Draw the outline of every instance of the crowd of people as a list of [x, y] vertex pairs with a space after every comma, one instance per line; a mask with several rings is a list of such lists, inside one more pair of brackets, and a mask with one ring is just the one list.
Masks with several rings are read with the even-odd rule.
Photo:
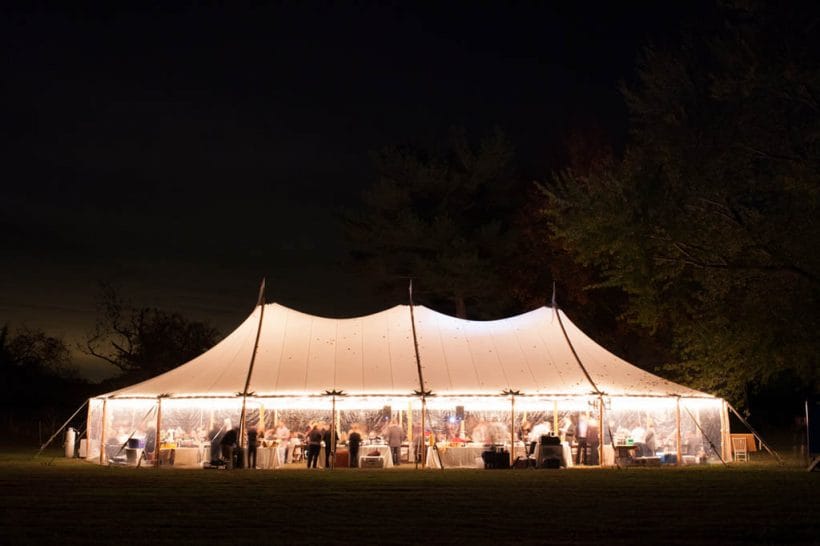
[[[277, 447], [281, 463], [304, 462], [308, 468], [339, 466], [358, 466], [362, 445], [375, 444], [388, 447], [393, 467], [402, 464], [402, 446], [410, 447], [406, 451], [418, 457], [428, 445], [509, 445], [512, 439], [525, 445], [527, 455], [533, 455], [536, 446], [543, 436], [555, 436], [572, 447], [575, 465], [599, 465], [600, 442], [614, 447], [628, 442], [635, 447], [635, 456], [652, 456], [676, 444], [675, 432], [658, 435], [652, 417], [624, 419], [616, 423], [613, 419], [604, 424], [604, 432], [600, 434], [598, 417], [586, 411], [560, 415], [560, 421], [541, 414], [534, 424], [523, 418], [513, 435], [508, 422], [495, 417], [483, 418], [480, 413], [442, 420], [442, 425], [433, 430], [426, 427], [423, 434], [418, 423], [413, 429], [414, 446], [406, 446], [408, 436], [405, 425], [387, 416], [374, 424], [354, 423], [335, 431], [326, 421], [318, 420], [292, 431], [283, 419], [266, 428], [257, 424], [247, 427], [242, 439], [240, 430], [228, 417], [208, 431], [201, 425], [187, 430], [178, 427], [160, 430], [160, 445], [171, 443], [178, 447], [210, 446], [210, 461], [234, 461], [234, 453], [241, 444], [246, 450], [244, 460], [251, 469], [257, 467], [257, 447]], [[702, 434], [684, 430], [681, 439], [682, 454], [701, 455], [704, 450]], [[144, 433], [146, 457], [150, 459], [156, 448], [156, 429], [149, 426]], [[121, 443], [128, 438], [127, 431], [121, 426], [116, 436], [109, 443]]]

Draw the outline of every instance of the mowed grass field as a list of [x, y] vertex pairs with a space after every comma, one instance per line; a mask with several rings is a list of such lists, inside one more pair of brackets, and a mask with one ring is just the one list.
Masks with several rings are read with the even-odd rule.
[[820, 544], [820, 473], [807, 473], [803, 467], [757, 464], [648, 469], [481, 470], [413, 470], [413, 465], [387, 470], [198, 470], [104, 467], [56, 456], [57, 450], [33, 459], [33, 451], [7, 450], [0, 454], [0, 544], [216, 544], [324, 544], [347, 543], [363, 545], [407, 543], [457, 544]]

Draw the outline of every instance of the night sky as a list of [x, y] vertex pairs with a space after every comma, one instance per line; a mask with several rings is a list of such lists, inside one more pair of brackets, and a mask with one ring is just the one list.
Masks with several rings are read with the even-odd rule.
[[[361, 192], [373, 181], [369, 153], [395, 143], [436, 144], [455, 125], [477, 138], [501, 127], [516, 146], [520, 173], [543, 180], [560, 164], [562, 139], [575, 127], [599, 127], [616, 146], [626, 139], [626, 111], [617, 86], [634, 78], [636, 60], [644, 44], [664, 42], [702, 15], [688, 2], [675, 7], [652, 1], [589, 3], [482, 2], [397, 4], [360, 2], [289, 3], [247, 10], [144, 3], [109, 2], [96, 7], [0, 7], [2, 122], [2, 196], [0, 200], [0, 323], [38, 327], [73, 344], [93, 326], [99, 281], [114, 282], [135, 304], [155, 306], [209, 322], [227, 334], [252, 310], [261, 276], [268, 277], [267, 299], [319, 315], [350, 316], [404, 302], [382, 302], [348, 270], [338, 214], [341, 206], [354, 207]], [[100, 377], [107, 368], [82, 363], [89, 376]]]

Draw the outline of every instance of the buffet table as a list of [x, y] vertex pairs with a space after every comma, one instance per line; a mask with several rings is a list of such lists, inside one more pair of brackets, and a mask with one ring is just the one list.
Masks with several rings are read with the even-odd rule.
[[484, 463], [482, 459], [482, 453], [487, 449], [483, 446], [479, 447], [438, 447], [438, 457], [436, 451], [431, 445], [427, 451], [427, 466], [431, 468], [484, 468]]
[[359, 468], [363, 468], [362, 459], [372, 453], [378, 451], [380, 456], [383, 460], [383, 468], [392, 468], [393, 466], [392, 454], [389, 446], [382, 444], [377, 444], [375, 445], [361, 445], [358, 454], [358, 462]]
[[159, 461], [163, 464], [167, 464], [175, 466], [199, 466], [203, 461], [203, 455], [204, 449], [199, 447], [173, 447], [171, 448], [160, 448]]
[[561, 442], [560, 446], [557, 445], [553, 446], [541, 446], [540, 443], [536, 445], [534, 456], [537, 463], [539, 465], [542, 457], [542, 449], [545, 450], [551, 448], [558, 452], [560, 447], [561, 461], [561, 467], [573, 467], [572, 452], [569, 442]]
[[283, 465], [284, 453], [285, 449], [282, 447], [275, 446], [273, 447], [257, 447], [256, 462], [256, 467], [259, 469], [275, 469], [279, 468]]

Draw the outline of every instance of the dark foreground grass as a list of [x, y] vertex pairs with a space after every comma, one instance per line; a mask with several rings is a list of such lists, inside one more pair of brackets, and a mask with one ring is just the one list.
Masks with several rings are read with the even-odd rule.
[[800, 468], [765, 465], [648, 469], [484, 470], [413, 471], [411, 467], [381, 471], [341, 470], [218, 471], [104, 467], [45, 455], [33, 460], [31, 452], [6, 453], [0, 453], [0, 544], [41, 543], [161, 544], [172, 543], [278, 544], [353, 543], [364, 545], [392, 543], [495, 544], [820, 544], [820, 475]]

